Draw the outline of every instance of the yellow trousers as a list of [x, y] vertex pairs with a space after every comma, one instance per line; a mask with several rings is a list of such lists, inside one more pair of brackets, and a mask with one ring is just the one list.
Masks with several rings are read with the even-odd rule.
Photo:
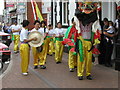
[[51, 55], [53, 54], [55, 50], [53, 38], [51, 41], [51, 38], [47, 38], [47, 40], [48, 48], [46, 49], [48, 49], [47, 52], [50, 56]]
[[37, 52], [36, 47], [32, 47], [32, 49], [34, 60], [34, 66], [39, 65], [45, 65], [47, 53], [47, 44], [45, 43], [47, 43], [45, 39], [44, 41], [44, 45], [42, 45], [43, 49], [41, 52]]
[[51, 55], [55, 52], [54, 41], [52, 40], [51, 42], [51, 38], [46, 38], [46, 42], [47, 46], [46, 44], [47, 48], [46, 46], [47, 50], [47, 52], [50, 56]]
[[21, 63], [21, 67], [22, 73], [24, 73], [28, 72], [29, 58], [30, 53], [29, 52], [29, 48], [28, 44], [22, 44], [20, 45], [20, 49]]
[[56, 41], [55, 46], [55, 58], [56, 62], [60, 61], [61, 63], [62, 59], [63, 49], [62, 41]]
[[49, 52], [49, 48], [50, 38], [46, 38], [45, 40], [46, 44], [46, 53], [50, 54], [47, 52]]
[[77, 66], [77, 55], [73, 55], [73, 52], [69, 51], [69, 55], [68, 62], [69, 68], [75, 68], [73, 67]]
[[18, 35], [14, 35], [14, 51], [18, 51], [19, 49], [18, 45], [19, 43], [20, 36]]
[[48, 54], [51, 55], [55, 52], [54, 41], [50, 41], [49, 44], [49, 49]]
[[77, 76], [83, 76], [84, 72], [85, 68], [86, 70], [86, 76], [90, 75], [91, 74], [92, 60], [92, 52], [88, 52], [89, 49], [90, 51], [91, 46], [91, 42], [89, 41], [84, 41], [83, 49], [84, 55], [84, 60], [82, 63], [80, 60], [80, 56], [78, 53], [77, 64]]

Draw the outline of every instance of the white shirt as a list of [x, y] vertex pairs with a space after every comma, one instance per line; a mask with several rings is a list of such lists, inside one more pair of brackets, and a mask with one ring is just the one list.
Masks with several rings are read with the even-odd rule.
[[84, 40], [85, 39], [91, 39], [91, 31], [92, 23], [91, 23], [88, 25], [83, 26], [82, 22], [81, 24], [80, 22], [81, 34]]
[[60, 28], [56, 28], [54, 31], [56, 35], [56, 36], [63, 35], [64, 35], [64, 31], [61, 27], [61, 30]]
[[37, 31], [40, 29], [36, 30], [34, 27], [30, 32]]
[[50, 35], [51, 36], [55, 34], [55, 30], [53, 29], [52, 29], [48, 31], [48, 35]]
[[24, 28], [22, 28], [20, 35], [20, 41], [23, 42], [24, 40], [28, 38], [28, 32], [29, 34], [28, 30], [27, 30]]
[[45, 36], [45, 33], [48, 33], [48, 31], [47, 27], [44, 33], [44, 28], [39, 28], [41, 29], [37, 30]]
[[[21, 29], [20, 25], [11, 25], [10, 29], [12, 29], [16, 30]], [[19, 35], [19, 32], [14, 32], [13, 35]]]
[[36, 30], [34, 27], [31, 31], [31, 32], [36, 31], [40, 32], [43, 36], [45, 35], [44, 32], [44, 28]]
[[106, 30], [108, 31], [106, 32], [111, 34], [115, 32], [113, 31], [115, 31], [113, 26], [110, 26], [107, 28], [111, 30]]

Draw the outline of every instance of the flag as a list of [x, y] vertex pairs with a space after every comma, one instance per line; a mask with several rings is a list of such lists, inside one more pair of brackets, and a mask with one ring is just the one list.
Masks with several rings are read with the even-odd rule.
[[34, 15], [34, 19], [36, 20], [43, 21], [43, 18], [41, 13], [36, 2], [34, 1], [36, 0], [31, 0], [32, 7]]

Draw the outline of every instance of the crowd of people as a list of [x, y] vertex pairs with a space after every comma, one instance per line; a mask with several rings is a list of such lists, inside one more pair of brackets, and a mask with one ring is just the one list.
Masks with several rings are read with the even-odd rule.
[[102, 64], [106, 66], [107, 67], [112, 67], [113, 66], [112, 63], [113, 65], [112, 60], [113, 49], [115, 52], [114, 45], [116, 41], [117, 41], [119, 29], [120, 20], [120, 16], [118, 15], [116, 20], [115, 21], [115, 22], [110, 21], [106, 18], [104, 18], [103, 23], [102, 31], [101, 38], [102, 39], [100, 45], [100, 50], [101, 54], [99, 56], [98, 61], [99, 59], [99, 64]]
[[[72, 24], [64, 34], [64, 30], [62, 29], [62, 25], [59, 21], [57, 24], [57, 26], [54, 30], [53, 27], [50, 23], [47, 27], [45, 21], [34, 20], [34, 27], [32, 30], [28, 30], [29, 23], [31, 23], [27, 20], [22, 21], [22, 25], [18, 25], [16, 20], [13, 25], [9, 25], [9, 23], [5, 24], [7, 25], [3, 27], [4, 32], [9, 33], [12, 35], [12, 39], [14, 42], [14, 53], [16, 54], [20, 52], [21, 60], [21, 70], [23, 75], [28, 75], [28, 68], [30, 57], [30, 49], [28, 48], [32, 48], [33, 57], [34, 59], [33, 61], [34, 69], [38, 69], [40, 65], [41, 70], [42, 69], [46, 69], [46, 59], [47, 55], [53, 56], [54, 53], [55, 55], [55, 60], [56, 64], [60, 64], [62, 61], [63, 52], [63, 48], [65, 44], [68, 44], [69, 56], [68, 61], [69, 71], [72, 72], [77, 68], [77, 75], [79, 80], [83, 80], [84, 69], [86, 68], [86, 78], [90, 80], [92, 80], [91, 72], [92, 60], [93, 62], [92, 58], [93, 56], [91, 50], [92, 50], [90, 46], [94, 46], [100, 43], [101, 47], [100, 45], [99, 49], [101, 53], [98, 58], [99, 62], [99, 64], [105, 64], [105, 66], [110, 67], [112, 67], [111, 58], [113, 50], [113, 44], [114, 42], [113, 37], [115, 37], [118, 33], [117, 34], [118, 29], [118, 25], [120, 17], [118, 15], [118, 21], [117, 19], [114, 26], [114, 23], [112, 21], [108, 21], [108, 19], [106, 18], [104, 18], [103, 23], [104, 23], [102, 31], [102, 33], [100, 29], [99, 31], [102, 37], [103, 34], [103, 40], [96, 38], [93, 44], [93, 45], [92, 44], [90, 40], [92, 35], [89, 34], [91, 34], [90, 27], [93, 25], [91, 24], [85, 26], [85, 27], [80, 24], [82, 28], [83, 27], [86, 28], [86, 31], [84, 30], [81, 32], [83, 36], [78, 35], [76, 27], [76, 22], [73, 20], [76, 18], [72, 18]], [[28, 34], [35, 31], [36, 31], [40, 32], [44, 37], [44, 40], [41, 46], [39, 47], [30, 47], [28, 43], [28, 42], [35, 41], [38, 39], [36, 37], [29, 39], [28, 38]], [[83, 53], [84, 51], [84, 55], [79, 51], [81, 51], [81, 48]], [[75, 53], [77, 52], [81, 53], [79, 54]], [[20, 48], [19, 45], [19, 41], [20, 43]], [[77, 41], [78, 39], [78, 43], [76, 43]], [[80, 39], [81, 41], [81, 42], [79, 41]], [[80, 46], [84, 45], [83, 46], [83, 47]], [[100, 42], [101, 40], [101, 44]]]

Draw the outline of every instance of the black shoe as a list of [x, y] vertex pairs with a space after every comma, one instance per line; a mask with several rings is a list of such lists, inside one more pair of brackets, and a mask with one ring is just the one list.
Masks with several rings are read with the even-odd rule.
[[19, 53], [19, 51], [16, 52]]
[[110, 67], [112, 67], [112, 64], [109, 64]]
[[106, 67], [110, 67], [110, 65], [109, 64], [105, 64]]
[[57, 62], [56, 63], [56, 64], [60, 64], [62, 62], [59, 61]]
[[90, 75], [89, 74], [86, 78], [89, 80], [92, 80], [92, 76]]
[[41, 70], [42, 69], [46, 69], [46, 66], [42, 65], [40, 65]]
[[34, 69], [38, 69], [38, 68], [37, 64], [35, 67], [34, 65]]
[[114, 66], [112, 65], [111, 63], [110, 67]]
[[77, 67], [78, 66], [74, 66], [75, 70]]
[[74, 72], [74, 69], [72, 68], [69, 69], [70, 72]]
[[83, 76], [79, 76], [78, 78], [79, 80], [83, 80]]

